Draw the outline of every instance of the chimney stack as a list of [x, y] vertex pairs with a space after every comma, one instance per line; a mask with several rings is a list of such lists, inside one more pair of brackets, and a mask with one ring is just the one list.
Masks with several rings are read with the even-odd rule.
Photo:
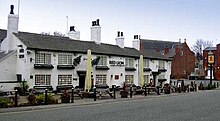
[[117, 44], [120, 48], [124, 48], [124, 39], [123, 32], [118, 31], [117, 34], [117, 36], [115, 40], [116, 40], [116, 46]]
[[90, 28], [91, 30], [91, 41], [93, 41], [98, 44], [102, 43], [101, 42], [101, 30], [100, 21], [98, 18], [96, 21], [92, 21], [92, 27]]
[[75, 26], [70, 26], [70, 30], [67, 34], [67, 35], [70, 39], [79, 40], [80, 40], [80, 31], [75, 31]]
[[133, 39], [132, 44], [133, 48], [138, 49], [136, 50], [140, 50], [140, 35], [134, 35], [134, 41]]
[[14, 5], [11, 5], [10, 8], [10, 14], [8, 15], [8, 19], [7, 32], [7, 36], [3, 42], [2, 42], [1, 46], [1, 50], [3, 50], [7, 52], [10, 50], [12, 50], [16, 49], [17, 46], [13, 39], [13, 33], [18, 33], [19, 15], [18, 17], [18, 15], [14, 15]]

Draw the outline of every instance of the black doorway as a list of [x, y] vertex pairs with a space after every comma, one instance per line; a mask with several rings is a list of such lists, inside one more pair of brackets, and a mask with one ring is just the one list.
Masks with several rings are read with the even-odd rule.
[[86, 71], [77, 71], [77, 73], [79, 77], [79, 88], [84, 90], [85, 84]]

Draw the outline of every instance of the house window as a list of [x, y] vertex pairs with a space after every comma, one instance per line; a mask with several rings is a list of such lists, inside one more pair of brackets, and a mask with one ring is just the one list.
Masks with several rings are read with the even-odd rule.
[[159, 63], [159, 67], [160, 69], [164, 69], [165, 67], [165, 61], [160, 60]]
[[72, 65], [72, 55], [66, 54], [58, 54], [58, 65]]
[[130, 58], [126, 58], [125, 63], [126, 63], [126, 67], [134, 67], [134, 59]]
[[144, 84], [149, 84], [150, 83], [149, 76], [150, 75], [144, 75]]
[[72, 84], [72, 75], [58, 75], [58, 85], [65, 85]]
[[148, 59], [144, 59], [144, 61], [143, 65], [145, 68], [149, 68], [149, 60]]
[[125, 82], [128, 83], [134, 83], [134, 76], [132, 75], [125, 75]]
[[51, 75], [35, 75], [35, 85], [50, 85], [51, 81]]
[[158, 79], [165, 79], [165, 75], [160, 74], [159, 76], [158, 74]]
[[35, 63], [38, 64], [51, 64], [51, 54], [45, 53], [35, 53]]
[[100, 66], [106, 66], [107, 64], [107, 57], [105, 56], [99, 56], [100, 58], [98, 64]]
[[106, 84], [107, 75], [96, 75], [96, 84]]

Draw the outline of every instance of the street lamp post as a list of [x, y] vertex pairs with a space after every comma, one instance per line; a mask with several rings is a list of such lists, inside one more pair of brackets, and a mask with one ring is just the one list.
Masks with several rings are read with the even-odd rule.
[[208, 64], [210, 65], [210, 85], [212, 85], [212, 66], [214, 63], [215, 62], [215, 58], [213, 52], [210, 51], [208, 54], [208, 58], [207, 56], [208, 60]]

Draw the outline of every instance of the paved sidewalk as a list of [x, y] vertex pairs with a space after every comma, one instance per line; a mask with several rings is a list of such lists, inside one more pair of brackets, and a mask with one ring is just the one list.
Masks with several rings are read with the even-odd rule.
[[[79, 97], [75, 97], [74, 103], [67, 103], [48, 105], [30, 106], [25, 107], [21, 107], [5, 108], [0, 109], [0, 113], [14, 112], [25, 111], [37, 110], [48, 109], [55, 108], [70, 107], [86, 105], [90, 105], [99, 104], [109, 103], [121, 101], [137, 100], [142, 99], [159, 98], [161, 97], [174, 96], [186, 94], [190, 94], [188, 93], [175, 93], [167, 94], [161, 93], [161, 95], [157, 95], [157, 94], [153, 92], [149, 93], [151, 94], [146, 96], [142, 95], [133, 95], [131, 99], [129, 94], [128, 98], [121, 98], [119, 92], [117, 92], [116, 95], [116, 99], [112, 99], [110, 96], [106, 95], [102, 96], [102, 97], [100, 100], [97, 96], [97, 100], [95, 102], [93, 98], [86, 98], [80, 99]], [[194, 92], [189, 92], [192, 93], [196, 93]]]

